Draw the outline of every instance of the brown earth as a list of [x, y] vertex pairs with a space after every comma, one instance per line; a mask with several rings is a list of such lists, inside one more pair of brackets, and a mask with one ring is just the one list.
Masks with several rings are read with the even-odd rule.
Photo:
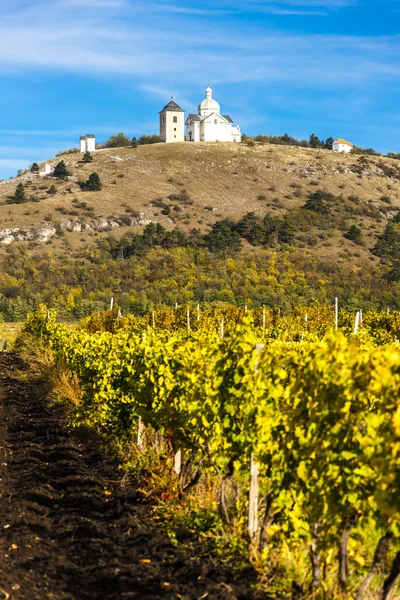
[[258, 597], [250, 590], [256, 576], [250, 567], [237, 575], [227, 566], [218, 564], [209, 556], [199, 561], [172, 545], [166, 533], [152, 522], [151, 509], [140, 496], [136, 482], [127, 478], [93, 441], [84, 443], [67, 431], [62, 408], [48, 406], [40, 383], [24, 383], [17, 375], [22, 366], [12, 354], [0, 353], [0, 598], [11, 600], [110, 600], [134, 598], [144, 600], [164, 598], [247, 600]]

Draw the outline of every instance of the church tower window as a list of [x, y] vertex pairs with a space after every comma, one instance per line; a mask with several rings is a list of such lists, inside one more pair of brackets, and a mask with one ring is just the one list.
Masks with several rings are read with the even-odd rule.
[[178, 121], [177, 117], [175, 115], [173, 118], [173, 123], [177, 123]]

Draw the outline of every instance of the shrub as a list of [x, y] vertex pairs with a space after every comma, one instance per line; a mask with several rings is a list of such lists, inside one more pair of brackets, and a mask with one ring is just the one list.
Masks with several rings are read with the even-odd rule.
[[131, 145], [131, 140], [122, 132], [110, 137], [105, 143], [104, 146], [106, 148], [127, 147]]
[[39, 171], [39, 165], [35, 162], [34, 162], [31, 167], [31, 169], [30, 169], [32, 173], [38, 173]]
[[353, 224], [350, 228], [344, 235], [345, 238], [350, 240], [358, 244], [362, 243], [362, 232], [360, 228]]
[[146, 145], [151, 144], [158, 143], [161, 141], [159, 135], [143, 135], [139, 138], [138, 143], [140, 145]]
[[83, 162], [85, 163], [89, 163], [93, 161], [93, 157], [91, 153], [88, 151], [87, 150], [84, 154], [83, 158]]
[[57, 189], [55, 185], [53, 184], [48, 190], [48, 194], [51, 195], [55, 195], [57, 193]]

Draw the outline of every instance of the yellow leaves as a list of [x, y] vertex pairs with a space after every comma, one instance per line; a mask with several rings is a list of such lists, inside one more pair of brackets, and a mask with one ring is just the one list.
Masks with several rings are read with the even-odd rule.
[[304, 461], [301, 461], [298, 466], [297, 469], [297, 473], [300, 479], [301, 479], [306, 482], [307, 482], [308, 477], [308, 473], [306, 465]]

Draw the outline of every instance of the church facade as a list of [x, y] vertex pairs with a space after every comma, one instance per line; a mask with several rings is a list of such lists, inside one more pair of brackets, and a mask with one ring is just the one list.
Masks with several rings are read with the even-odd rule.
[[[189, 114], [185, 122], [184, 121], [184, 111], [172, 99], [164, 108], [160, 113], [160, 140], [166, 142], [177, 142], [185, 140], [189, 142], [241, 142], [241, 131], [239, 126], [235, 125], [229, 115], [222, 115], [219, 103], [212, 98], [212, 90], [209, 85], [206, 90], [206, 98], [200, 103], [197, 114]], [[186, 136], [184, 133], [183, 122], [184, 124]]]

